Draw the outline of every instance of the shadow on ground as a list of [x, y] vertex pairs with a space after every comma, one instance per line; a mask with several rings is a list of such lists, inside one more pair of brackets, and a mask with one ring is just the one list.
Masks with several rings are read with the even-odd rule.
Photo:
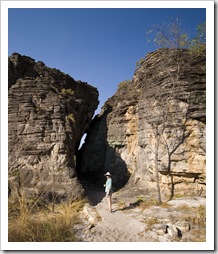
[[102, 201], [102, 200], [105, 196], [104, 188], [103, 187], [101, 188], [98, 186], [92, 184], [88, 181], [83, 179], [81, 182], [82, 185], [84, 189], [84, 192], [85, 196], [88, 200], [90, 204], [90, 205], [95, 206]]
[[141, 202], [144, 202], [141, 200], [139, 200], [133, 203], [130, 203], [129, 205], [122, 208], [112, 210], [114, 211], [112, 212], [122, 211], [129, 210], [133, 209], [141, 204]]
[[86, 192], [85, 190], [85, 194], [89, 201], [91, 205], [95, 206], [102, 201], [102, 200], [105, 196], [105, 192], [99, 191], [89, 190]]

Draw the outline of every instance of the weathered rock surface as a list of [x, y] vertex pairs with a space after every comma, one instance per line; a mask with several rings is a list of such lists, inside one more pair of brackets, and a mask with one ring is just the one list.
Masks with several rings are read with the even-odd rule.
[[95, 110], [98, 105], [98, 93], [97, 89], [81, 81], [76, 81], [72, 78], [56, 69], [52, 69], [45, 66], [44, 62], [36, 62], [29, 57], [15, 53], [9, 57], [8, 70], [9, 68], [8, 101], [8, 148], [9, 156], [8, 160], [9, 172], [9, 191], [12, 192], [16, 190], [24, 192], [28, 197], [38, 196], [45, 197], [51, 200], [72, 199], [82, 195], [83, 190], [76, 176], [76, 153], [82, 136], [89, 126]]
[[103, 174], [108, 171], [112, 173], [115, 187], [120, 188], [128, 182], [129, 186], [136, 185], [151, 189], [156, 188], [155, 177], [155, 162], [157, 162], [160, 175], [160, 183], [162, 196], [168, 198], [180, 193], [186, 195], [205, 194], [206, 174], [206, 148], [205, 144], [206, 126], [206, 78], [205, 57], [192, 55], [186, 50], [161, 49], [147, 55], [135, 73], [132, 81], [119, 89], [104, 105], [100, 114], [96, 116], [87, 132], [85, 143], [80, 152], [80, 171], [88, 177], [96, 179], [103, 183]]

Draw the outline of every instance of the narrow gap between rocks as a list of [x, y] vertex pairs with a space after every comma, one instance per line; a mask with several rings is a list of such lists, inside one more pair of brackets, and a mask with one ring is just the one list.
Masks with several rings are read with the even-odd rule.
[[[78, 178], [82, 185], [85, 191], [85, 195], [89, 198], [91, 204], [96, 205], [102, 200], [105, 195], [104, 189], [104, 185], [106, 181], [106, 177], [103, 175], [107, 172], [110, 172], [112, 176], [113, 188], [113, 193], [124, 187], [128, 181], [130, 177], [125, 161], [121, 157], [118, 151], [123, 145], [118, 142], [112, 142], [108, 143], [108, 125], [107, 120], [108, 116], [112, 111], [112, 106], [108, 105], [105, 108], [103, 113], [93, 118], [87, 131], [87, 132], [82, 136], [86, 138], [80, 142], [80, 146], [76, 153], [76, 169]], [[81, 142], [83, 143], [81, 147]]]
[[76, 166], [77, 176], [85, 192], [85, 197], [87, 197], [89, 201], [90, 204], [94, 206], [101, 202], [105, 195], [104, 188], [102, 180], [101, 181], [96, 177], [95, 177], [89, 172], [84, 173], [82, 167], [81, 163], [82, 161], [82, 147], [84, 146], [86, 137], [87, 137], [87, 133], [84, 133], [83, 137], [81, 139], [79, 147], [76, 153], [76, 162], [77, 160]]
[[[81, 165], [82, 155], [81, 151], [82, 147], [77, 151], [76, 155], [77, 161], [76, 171], [77, 169], [77, 176], [85, 192], [85, 195], [88, 199], [91, 205], [95, 206], [102, 201], [102, 200], [105, 196], [105, 189], [104, 185], [106, 181], [106, 177], [104, 175], [105, 173], [103, 168], [98, 174], [94, 174], [91, 172], [84, 172], [82, 167]], [[113, 190], [114, 194], [116, 192], [125, 186], [129, 179], [130, 175], [128, 175], [125, 180], [120, 181], [120, 182], [116, 179], [120, 176], [114, 174], [111, 172], [112, 176], [113, 186]], [[126, 167], [126, 164], [122, 161], [122, 165]], [[94, 150], [93, 153], [94, 155]], [[120, 157], [119, 160], [120, 162]]]

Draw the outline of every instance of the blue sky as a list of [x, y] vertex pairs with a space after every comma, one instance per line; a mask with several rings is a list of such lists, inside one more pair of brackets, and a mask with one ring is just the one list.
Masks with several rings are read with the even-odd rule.
[[156, 49], [155, 45], [146, 42], [146, 31], [156, 24], [167, 21], [171, 18], [180, 18], [183, 28], [189, 33], [193, 33], [200, 22], [206, 21], [206, 9], [202, 8], [193, 8], [189, 9], [185, 8], [112, 8], [56, 8], [52, 9], [46, 8], [10, 8], [8, 11], [8, 56], [15, 52], [32, 57], [37, 61], [42, 61], [49, 67], [56, 68], [78, 80], [85, 81], [98, 88], [100, 95], [99, 97], [100, 103], [97, 113], [106, 100], [114, 94], [117, 88], [118, 83], [124, 80], [132, 79], [136, 66], [137, 61], [148, 53]]

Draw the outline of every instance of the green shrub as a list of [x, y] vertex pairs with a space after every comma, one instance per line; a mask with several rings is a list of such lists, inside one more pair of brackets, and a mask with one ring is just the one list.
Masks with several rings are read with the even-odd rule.
[[132, 82], [131, 80], [127, 80], [120, 82], [118, 85], [118, 90], [123, 90], [127, 88]]
[[64, 95], [68, 94], [69, 95], [74, 95], [74, 91], [72, 89], [68, 89], [62, 88], [61, 90], [61, 94]]
[[137, 68], [141, 66], [141, 65], [144, 60], [143, 58], [140, 58], [140, 60], [136, 62], [136, 66]]

